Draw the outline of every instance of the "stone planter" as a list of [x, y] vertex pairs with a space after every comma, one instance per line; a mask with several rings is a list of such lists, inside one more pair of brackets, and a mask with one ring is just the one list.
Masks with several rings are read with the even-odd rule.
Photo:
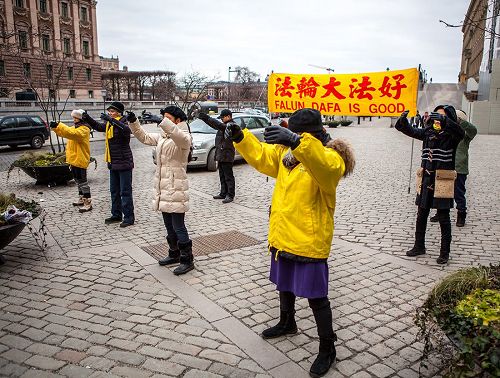
[[64, 165], [44, 166], [40, 166], [18, 167], [22, 170], [28, 175], [36, 180], [36, 184], [45, 185], [64, 185], [73, 178], [68, 164]]

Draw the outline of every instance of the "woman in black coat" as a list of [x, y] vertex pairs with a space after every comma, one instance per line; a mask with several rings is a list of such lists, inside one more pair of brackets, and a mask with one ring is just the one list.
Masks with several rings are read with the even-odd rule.
[[420, 129], [410, 126], [407, 117], [409, 111], [404, 111], [394, 127], [406, 135], [423, 141], [421, 168], [417, 172], [416, 186], [417, 190], [416, 204], [418, 207], [415, 236], [415, 243], [413, 248], [407, 251], [406, 255], [411, 257], [426, 254], [425, 243], [425, 235], [428, 217], [431, 208], [436, 208], [441, 230], [441, 243], [440, 254], [437, 260], [438, 265], [448, 263], [451, 241], [451, 233], [450, 210], [453, 206], [453, 184], [456, 177], [455, 166], [455, 153], [459, 142], [464, 136], [464, 132], [458, 123], [455, 109], [448, 105], [441, 105], [436, 107], [424, 129]]

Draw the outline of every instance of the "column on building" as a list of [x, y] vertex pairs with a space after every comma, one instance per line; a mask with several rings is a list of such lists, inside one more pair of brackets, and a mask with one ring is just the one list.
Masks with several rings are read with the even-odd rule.
[[33, 49], [38, 49], [40, 46], [40, 31], [38, 25], [38, 16], [36, 0], [29, 0], [29, 5], [30, 9], [29, 9], [31, 24], [32, 29], [33, 33], [32, 39]]
[[63, 56], [62, 45], [62, 38], [60, 28], [60, 23], [59, 4], [59, 0], [52, 0], [52, 12], [53, 16], [54, 34], [55, 39], [54, 43], [54, 47], [56, 52], [56, 56], [58, 57], [62, 57]]
[[8, 39], [9, 44], [15, 43], [15, 37], [14, 33], [16, 32], [15, 28], [14, 19], [13, 6], [13, 2], [11, 1], [5, 1], [4, 4], [5, 7], [6, 25], [5, 24], [6, 31], [10, 37]]
[[79, 7], [79, 5], [77, 1], [70, 0], [73, 8], [73, 15], [74, 37], [75, 57], [78, 61], [82, 59], [81, 50], [80, 26]]
[[94, 62], [100, 64], [100, 57], [98, 53], [98, 43], [97, 20], [96, 9], [97, 1], [93, 0], [91, 2], [91, 16], [93, 35], [92, 39], [93, 41], [93, 52]]

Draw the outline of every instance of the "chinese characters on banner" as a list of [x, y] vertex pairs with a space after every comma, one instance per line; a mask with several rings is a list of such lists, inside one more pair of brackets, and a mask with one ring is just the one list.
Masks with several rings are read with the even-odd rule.
[[323, 115], [383, 116], [398, 116], [405, 110], [410, 110], [410, 116], [416, 114], [417, 106], [418, 72], [416, 68], [402, 70], [353, 74], [271, 74], [268, 80], [268, 106], [270, 112], [281, 112], [290, 113], [303, 108], [311, 108], [319, 110]]

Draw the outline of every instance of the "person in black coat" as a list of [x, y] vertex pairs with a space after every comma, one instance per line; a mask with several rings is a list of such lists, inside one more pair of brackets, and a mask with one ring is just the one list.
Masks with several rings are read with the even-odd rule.
[[107, 109], [108, 114], [101, 114], [101, 119], [105, 122], [99, 122], [95, 120], [86, 113], [84, 115], [84, 119], [95, 131], [105, 132], [105, 160], [108, 164], [110, 172], [110, 188], [112, 205], [111, 210], [111, 217], [105, 219], [105, 223], [108, 224], [121, 222], [119, 227], [126, 227], [134, 224], [135, 220], [133, 199], [132, 192], [132, 171], [134, 167], [133, 156], [130, 146], [130, 141], [131, 131], [127, 123], [126, 117], [123, 116], [124, 106], [121, 102], [112, 102]]
[[216, 149], [215, 158], [218, 163], [218, 167], [221, 187], [219, 194], [212, 197], [215, 199], [223, 199], [222, 203], [228, 203], [233, 201], [235, 196], [235, 180], [233, 172], [233, 166], [235, 154], [235, 148], [231, 139], [224, 136], [224, 133], [228, 124], [233, 122], [232, 117], [232, 113], [228, 108], [221, 111], [220, 116], [221, 122], [204, 113], [196, 112], [196, 115], [209, 126], [217, 130], [215, 145]]
[[431, 208], [437, 209], [441, 232], [441, 243], [440, 254], [437, 260], [438, 265], [448, 263], [452, 235], [451, 234], [450, 209], [453, 208], [453, 184], [456, 177], [455, 166], [455, 154], [458, 144], [464, 136], [464, 131], [458, 124], [456, 112], [452, 106], [446, 105], [441, 105], [436, 107], [424, 129], [413, 128], [407, 120], [408, 111], [403, 112], [396, 123], [395, 128], [406, 135], [423, 141], [421, 168], [417, 172], [417, 194], [415, 203], [418, 207], [415, 236], [415, 243], [413, 248], [407, 251], [406, 255], [411, 257], [426, 254], [425, 241], [425, 235], [428, 217]]

